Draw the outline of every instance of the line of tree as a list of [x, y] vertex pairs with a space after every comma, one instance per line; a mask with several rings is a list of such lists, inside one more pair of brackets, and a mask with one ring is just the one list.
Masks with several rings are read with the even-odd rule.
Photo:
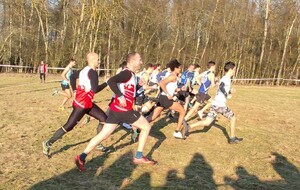
[[[111, 69], [116, 68], [121, 63], [128, 52], [137, 51], [141, 54], [145, 63], [149, 62], [164, 65], [172, 58], [176, 58], [186, 66], [190, 64], [199, 64], [204, 69], [207, 62], [213, 59], [218, 65], [218, 70], [221, 71], [223, 63], [229, 60], [234, 61], [237, 65], [236, 78], [276, 78], [299, 79], [300, 43], [299, 0], [161, 0], [0, 0], [0, 64], [31, 65], [36, 65], [42, 60], [46, 61], [50, 66], [65, 66], [70, 58], [75, 58], [82, 68], [85, 63], [85, 54], [92, 51], [99, 53], [102, 68]], [[279, 80], [273, 82], [279, 84]]]

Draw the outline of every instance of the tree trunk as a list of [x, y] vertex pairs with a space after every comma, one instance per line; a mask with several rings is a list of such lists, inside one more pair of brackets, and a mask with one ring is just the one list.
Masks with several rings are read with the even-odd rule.
[[285, 41], [284, 46], [282, 57], [279, 69], [278, 76], [278, 81], [277, 79], [276, 84], [277, 86], [280, 85], [280, 80], [282, 76], [284, 66], [284, 62], [287, 48], [288, 43], [293, 27], [297, 17], [297, 15], [296, 15], [293, 20], [289, 28], [288, 28]]
[[264, 34], [262, 44], [260, 57], [258, 71], [258, 76], [262, 76], [260, 75], [261, 71], [262, 65], [264, 54], [265, 47], [267, 35], [268, 33], [268, 25], [269, 10], [270, 0], [266, 0], [266, 8], [265, 17], [264, 30]]
[[173, 45], [170, 56], [169, 60], [171, 60], [173, 57], [173, 53], [174, 53], [178, 38], [179, 34], [179, 28], [177, 28], [176, 33], [175, 39], [174, 40]]
[[[49, 35], [48, 26], [48, 16], [46, 13], [45, 20], [45, 25], [42, 19], [42, 16], [40, 10], [38, 8], [36, 3], [34, 2], [32, 2], [35, 9], [37, 13], [41, 29], [42, 35], [44, 42], [45, 59], [45, 62], [48, 63], [48, 58], [49, 60], [48, 53], [48, 43], [49, 45], [48, 38], [48, 33]], [[43, 5], [45, 9], [45, 11], [47, 10], [46, 7], [46, 3], [45, 1]]]
[[205, 45], [205, 46], [201, 55], [199, 62], [202, 62], [202, 60], [206, 51], [210, 38], [211, 29], [213, 25], [214, 19], [218, 6], [219, 0], [216, 0], [216, 4], [213, 14], [209, 27], [207, 39]]
[[106, 63], [106, 67], [107, 71], [106, 69], [106, 74], [110, 73], [109, 72], [110, 66], [110, 58], [111, 46], [111, 42], [112, 30], [111, 32], [112, 28], [112, 20], [110, 20], [109, 23], [108, 35], [107, 44], [107, 52]]
[[[267, 70], [268, 67], [269, 69], [270, 57], [272, 52], [272, 48], [273, 44], [272, 37], [271, 40], [269, 50], [268, 55], [265, 66], [264, 65], [264, 70], [262, 74], [262, 78], [265, 78]], [[262, 80], [260, 83], [261, 86], [262, 82]]]
[[80, 37], [82, 24], [85, 13], [85, 0], [83, 0], [82, 3], [81, 9], [81, 13], [79, 23], [76, 24], [77, 28], [78, 26], [77, 31], [75, 37], [74, 49], [73, 54], [75, 56], [76, 56], [78, 49], [78, 45]]

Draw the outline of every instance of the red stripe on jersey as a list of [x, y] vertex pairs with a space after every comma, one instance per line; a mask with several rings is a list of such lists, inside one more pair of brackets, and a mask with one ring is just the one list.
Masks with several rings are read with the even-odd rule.
[[126, 101], [126, 106], [124, 107], [121, 106], [117, 95], [114, 95], [114, 98], [110, 105], [110, 109], [117, 112], [128, 111], [133, 109], [134, 97], [135, 97], [136, 85], [136, 80], [135, 76], [131, 71], [132, 75], [131, 77], [127, 82], [121, 83], [118, 85], [120, 90], [123, 94], [124, 97]]

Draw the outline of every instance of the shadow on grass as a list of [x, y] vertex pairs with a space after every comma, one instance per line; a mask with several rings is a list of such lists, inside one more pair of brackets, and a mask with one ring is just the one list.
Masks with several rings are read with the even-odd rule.
[[190, 134], [199, 133], [205, 133], [209, 131], [212, 127], [215, 127], [221, 130], [224, 136], [225, 136], [228, 142], [230, 138], [228, 133], [225, 127], [222, 126], [216, 123], [216, 121], [213, 121], [209, 126], [205, 126], [204, 128], [200, 130], [196, 130], [189, 133], [190, 136]]
[[145, 171], [135, 180], [132, 179], [132, 175], [137, 166], [132, 164], [131, 165], [132, 155], [131, 150], [122, 155], [112, 164], [107, 168], [102, 167], [108, 156], [99, 156], [88, 161], [86, 165], [87, 171], [83, 173], [74, 168], [66, 172], [35, 184], [29, 190], [40, 189], [111, 189], [187, 189], [216, 189], [220, 187], [222, 188], [247, 189], [299, 189], [300, 183], [300, 177], [298, 169], [283, 156], [277, 153], [272, 153], [273, 160], [271, 162], [274, 168], [282, 178], [282, 180], [268, 181], [262, 181], [256, 176], [251, 174], [242, 166], [237, 166], [236, 171], [237, 179], [226, 176], [224, 178], [225, 184], [216, 184], [213, 178], [214, 171], [211, 165], [206, 160], [202, 154], [196, 153], [189, 164], [184, 170], [184, 177], [179, 177], [177, 169], [171, 169], [168, 171], [166, 176], [161, 176], [161, 178], [165, 178], [165, 184], [162, 186], [151, 186], [151, 173], [155, 173], [159, 172], [159, 165], [151, 166], [138, 166], [146, 168], [140, 168], [137, 172]]
[[188, 190], [193, 189], [216, 189], [217, 186], [213, 178], [213, 170], [211, 166], [210, 166], [202, 155], [198, 153], [196, 153], [188, 166], [184, 169], [184, 178], [178, 177], [178, 171], [174, 169], [169, 170], [165, 178], [166, 183], [162, 186], [154, 187], [150, 185], [151, 177], [149, 172], [146, 172], [133, 182], [125, 187], [123, 188], [128, 190], [133, 189], [171, 189], [169, 190], [178, 189], [184, 189]]
[[181, 178], [177, 176], [177, 171], [173, 169], [169, 171], [166, 177], [166, 183], [163, 188], [166, 189], [216, 189], [216, 184], [213, 178], [213, 174], [214, 172], [212, 168], [207, 162], [203, 156], [202, 154], [196, 153], [188, 166], [184, 169], [184, 173], [185, 177]]
[[75, 168], [68, 171], [60, 175], [58, 175], [44, 181], [38, 183], [34, 185], [29, 189], [33, 190], [46, 189], [71, 189], [69, 190], [78, 189], [118, 189], [123, 186], [132, 181], [130, 177], [136, 166], [136, 165], [131, 164], [132, 157], [132, 153], [130, 151], [120, 156], [120, 158], [107, 168], [103, 168], [104, 162], [108, 158], [105, 154], [104, 156], [99, 156], [88, 161], [86, 165], [87, 171], [85, 172], [80, 172]]
[[87, 139], [87, 140], [80, 142], [72, 144], [65, 145], [65, 146], [56, 151], [51, 153], [50, 157], [54, 156], [54, 155], [62, 152], [67, 150], [72, 147], [85, 143], [89, 142], [91, 139]]
[[162, 132], [160, 130], [167, 126], [171, 123], [177, 122], [177, 118], [175, 118], [169, 119], [168, 116], [164, 115], [166, 116], [159, 119], [160, 120], [153, 121], [152, 127], [150, 132], [149, 136], [151, 136], [157, 139], [156, 143], [154, 145], [146, 156], [150, 158], [152, 158], [152, 154], [153, 154], [155, 150], [159, 148], [164, 140], [167, 138], [165, 134]]
[[273, 189], [295, 189], [295, 190], [300, 188], [300, 174], [298, 169], [283, 156], [277, 153], [272, 153], [272, 157], [274, 157], [274, 158], [271, 162], [274, 169], [277, 173], [281, 176], [282, 180], [272, 181], [260, 181], [256, 176], [251, 174], [242, 166], [238, 166], [236, 169], [236, 174], [238, 177], [237, 179], [233, 179], [227, 176], [224, 177], [225, 184], [230, 186], [236, 189]]

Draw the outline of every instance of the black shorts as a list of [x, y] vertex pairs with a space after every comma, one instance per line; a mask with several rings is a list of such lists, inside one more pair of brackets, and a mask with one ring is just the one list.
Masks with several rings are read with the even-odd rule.
[[108, 114], [107, 116], [106, 123], [111, 124], [118, 124], [122, 122], [126, 123], [131, 124], [138, 120], [139, 119], [141, 115], [138, 111], [132, 110], [128, 111], [116, 112], [110, 109]]
[[40, 73], [40, 77], [41, 81], [43, 78], [45, 81], [45, 73]]
[[169, 100], [167, 96], [164, 95], [160, 95], [159, 98], [157, 106], [158, 106], [162, 107], [166, 109], [170, 108], [173, 104], [173, 100]]
[[61, 84], [62, 91], [63, 90], [70, 89], [70, 86], [69, 85]]
[[181, 101], [185, 102], [185, 98], [189, 96], [191, 94], [187, 91], [179, 91], [177, 94], [178, 99]]
[[149, 81], [148, 85], [151, 86], [153, 86], [157, 84], [158, 83], [156, 83]]
[[200, 92], [196, 94], [196, 98], [197, 102], [202, 103], [203, 103], [211, 98], [208, 94], [205, 94]]
[[141, 106], [147, 102], [149, 101], [149, 100], [148, 96], [139, 96], [135, 98], [135, 105]]

